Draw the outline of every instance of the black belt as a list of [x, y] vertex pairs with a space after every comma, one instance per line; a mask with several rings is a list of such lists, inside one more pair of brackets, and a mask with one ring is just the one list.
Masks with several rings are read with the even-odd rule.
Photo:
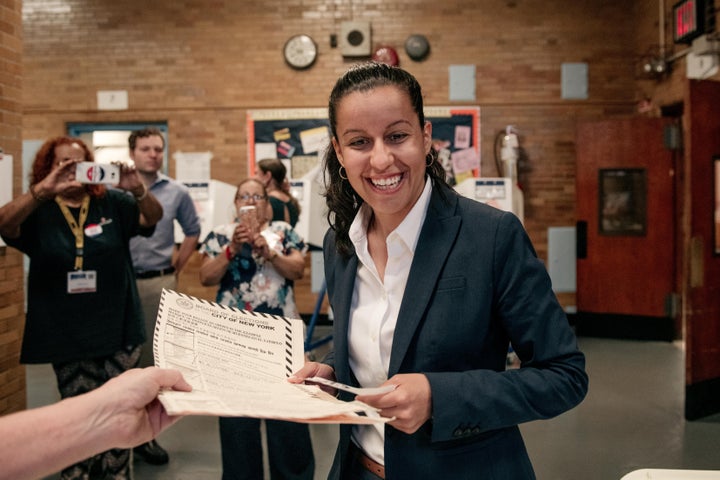
[[148, 279], [157, 277], [171, 274], [175, 272], [175, 268], [171, 266], [165, 269], [139, 272], [136, 272], [136, 279]]

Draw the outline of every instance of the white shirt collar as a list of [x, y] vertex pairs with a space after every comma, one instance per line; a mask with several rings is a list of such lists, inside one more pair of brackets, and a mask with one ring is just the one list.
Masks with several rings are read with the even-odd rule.
[[[432, 190], [432, 182], [428, 176], [423, 191], [413, 207], [400, 224], [390, 235], [396, 235], [400, 238], [410, 251], [414, 253], [418, 241], [421, 228], [425, 218], [430, 201]], [[349, 229], [349, 237], [357, 252], [363, 251], [366, 247], [367, 241], [367, 228], [372, 212], [370, 207], [364, 202], [355, 217]]]

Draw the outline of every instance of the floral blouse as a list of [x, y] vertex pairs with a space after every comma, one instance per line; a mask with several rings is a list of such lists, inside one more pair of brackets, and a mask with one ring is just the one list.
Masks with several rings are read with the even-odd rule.
[[[231, 261], [221, 281], [216, 298], [217, 303], [246, 310], [285, 316], [289, 318], [300, 318], [293, 294], [293, 282], [285, 278], [277, 272], [271, 262], [252, 252], [251, 245], [244, 243], [240, 252]], [[288, 223], [281, 221], [274, 221], [261, 233], [267, 240], [269, 247], [285, 254], [294, 249], [305, 255], [307, 247], [303, 240]], [[229, 242], [236, 224], [226, 224], [217, 227], [207, 235], [200, 248], [200, 252], [209, 256], [225, 255], [225, 248]]]

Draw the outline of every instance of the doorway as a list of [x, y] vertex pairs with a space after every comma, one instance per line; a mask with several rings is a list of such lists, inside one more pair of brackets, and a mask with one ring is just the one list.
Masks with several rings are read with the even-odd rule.
[[128, 138], [132, 131], [148, 127], [157, 128], [163, 135], [165, 146], [164, 158], [162, 170], [164, 174], [168, 174], [168, 164], [167, 160], [169, 148], [167, 134], [167, 124], [163, 123], [67, 123], [68, 136], [79, 138], [93, 151], [96, 163], [109, 163], [113, 161], [130, 161], [128, 143]]
[[577, 324], [579, 333], [587, 335], [672, 341], [676, 336], [677, 298], [677, 235], [675, 186], [676, 156], [665, 144], [674, 126], [671, 118], [632, 118], [585, 122], [578, 124], [576, 190], [578, 252], [577, 267]]

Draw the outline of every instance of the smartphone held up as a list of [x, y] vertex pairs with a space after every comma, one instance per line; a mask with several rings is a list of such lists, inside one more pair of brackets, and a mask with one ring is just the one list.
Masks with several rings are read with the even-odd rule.
[[117, 184], [120, 180], [120, 166], [113, 164], [101, 164], [94, 162], [81, 162], [76, 165], [75, 177], [78, 182], [88, 184]]
[[238, 214], [238, 222], [245, 225], [254, 233], [258, 233], [258, 223], [257, 218], [256, 207], [252, 205], [248, 206], [243, 206], [239, 209]]

